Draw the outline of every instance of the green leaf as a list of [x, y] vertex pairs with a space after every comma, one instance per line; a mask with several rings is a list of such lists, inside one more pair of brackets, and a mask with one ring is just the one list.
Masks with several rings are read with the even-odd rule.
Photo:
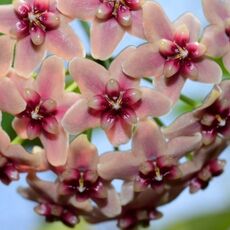
[[0, 0], [0, 4], [8, 4], [12, 3], [12, 0]]

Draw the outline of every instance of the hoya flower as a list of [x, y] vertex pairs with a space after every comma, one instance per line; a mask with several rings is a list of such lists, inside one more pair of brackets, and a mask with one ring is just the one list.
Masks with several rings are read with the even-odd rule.
[[209, 144], [215, 140], [216, 136], [219, 136], [226, 139], [230, 139], [230, 93], [229, 95], [230, 87], [230, 80], [225, 80], [220, 83], [219, 86], [214, 87], [214, 88], [202, 105], [192, 112], [184, 114], [176, 119], [170, 126], [165, 128], [164, 132], [167, 137], [170, 138], [174, 137], [178, 135], [190, 135], [198, 132], [202, 133], [203, 139], [203, 144]]
[[122, 73], [121, 64], [134, 49], [129, 48], [124, 51], [112, 62], [108, 71], [100, 65], [90, 60], [79, 58], [75, 58], [70, 65], [70, 72], [74, 79], [78, 84], [83, 97], [68, 110], [63, 119], [63, 125], [66, 130], [71, 133], [80, 133], [88, 129], [101, 126], [105, 131], [111, 143], [116, 146], [127, 142], [130, 138], [132, 134], [132, 127], [138, 120], [150, 116], [159, 116], [169, 111], [170, 107], [170, 102], [164, 95], [149, 88], [145, 88], [139, 87], [139, 81], [129, 77]]
[[99, 159], [96, 147], [88, 141], [87, 136], [82, 134], [75, 139], [70, 145], [69, 152], [66, 165], [64, 170], [60, 176], [59, 174], [59, 181], [58, 190], [59, 194], [69, 198], [74, 197], [78, 203], [85, 201], [90, 199], [97, 203], [97, 205], [102, 209], [100, 209], [103, 214], [109, 217], [115, 216], [119, 214], [121, 210], [120, 203], [118, 195], [110, 183], [105, 181], [98, 175], [97, 171], [97, 167]]
[[186, 155], [189, 152], [199, 147], [201, 142], [201, 135], [197, 134], [193, 136], [176, 137], [167, 143], [158, 126], [151, 120], [146, 121], [143, 121], [138, 124], [136, 132], [133, 138], [131, 152], [119, 152], [107, 153], [101, 156], [98, 168], [99, 175], [105, 179], [112, 179], [116, 178], [135, 182], [134, 183], [134, 191], [139, 192], [146, 190], [147, 188], [151, 188], [160, 193], [164, 189], [166, 184], [169, 184], [182, 176], [181, 171], [179, 168], [179, 159]]
[[[46, 151], [48, 160], [53, 166], [59, 166], [65, 164], [67, 156], [68, 136], [60, 124], [60, 121], [66, 111], [77, 99], [78, 95], [74, 93], [68, 93], [64, 91], [65, 83], [65, 71], [63, 61], [62, 59], [55, 56], [53, 56], [46, 59], [43, 63], [40, 71], [36, 79], [37, 80], [21, 78], [12, 71], [8, 78], [2, 80], [6, 84], [0, 84], [1, 90], [3, 97], [0, 101], [0, 108], [4, 108], [4, 111], [11, 112], [16, 116], [13, 122], [13, 127], [19, 136], [24, 139], [32, 139], [39, 137]], [[5, 97], [10, 94], [13, 94], [9, 98]], [[15, 109], [19, 107], [16, 113]], [[18, 105], [15, 103], [20, 102]], [[11, 89], [9, 94], [9, 88]]]
[[13, 57], [13, 49], [14, 43], [12, 39], [11, 39], [7, 36], [0, 36], [0, 45], [1, 49], [0, 56], [0, 77], [3, 76], [5, 76], [9, 71], [12, 63]]
[[198, 42], [200, 29], [200, 23], [196, 17], [189, 13], [185, 14], [179, 18], [173, 23], [170, 22], [163, 10], [157, 3], [151, 2], [147, 2], [143, 7], [144, 29], [148, 43], [144, 44], [137, 48], [123, 64], [123, 71], [130, 76], [137, 78], [151, 76], [155, 76], [155, 80], [156, 88], [165, 94], [169, 96], [172, 102], [176, 102], [179, 96], [186, 79], [189, 79], [206, 83], [218, 83], [221, 79], [221, 68], [214, 62], [205, 56], [207, 47], [203, 44]]
[[33, 70], [41, 61], [44, 57], [46, 50], [50, 51], [66, 59], [70, 59], [76, 56], [84, 56], [84, 51], [81, 42], [77, 36], [68, 25], [67, 18], [58, 11], [56, 7], [56, 0], [15, 0], [12, 4], [0, 6], [0, 32], [2, 32], [13, 37], [16, 41], [16, 49], [14, 67], [19, 75], [26, 77], [30, 75]]
[[59, 220], [69, 227], [74, 227], [79, 221], [78, 215], [84, 214], [93, 209], [88, 202], [82, 203], [81, 209], [76, 207], [74, 202], [64, 200], [60, 198], [57, 192], [57, 183], [50, 182], [41, 180], [34, 174], [29, 174], [27, 177], [27, 181], [30, 187], [26, 188], [19, 188], [18, 192], [25, 198], [34, 201], [38, 203], [34, 209], [36, 213], [40, 215], [45, 217], [47, 221], [51, 222]]
[[145, 0], [85, 0], [84, 3], [80, 0], [58, 0], [58, 8], [62, 13], [71, 17], [80, 19], [84, 20], [88, 20], [92, 21], [92, 27], [90, 32], [91, 44], [92, 51], [91, 52], [94, 58], [104, 60], [110, 57], [112, 53], [125, 34], [127, 32], [141, 38], [144, 38], [143, 28], [142, 21], [142, 6]]
[[207, 54], [213, 57], [223, 57], [223, 62], [227, 70], [230, 71], [230, 14], [229, 1], [227, 0], [219, 1], [221, 0], [203, 0], [203, 5], [204, 13], [207, 19], [210, 23], [211, 25], [208, 26], [205, 30], [202, 39], [202, 43], [206, 45], [207, 47]]
[[[2, 128], [0, 128], [0, 181], [5, 184], [7, 185], [13, 181], [20, 179], [19, 178], [19, 174], [23, 172], [26, 172], [34, 170], [38, 171], [42, 171], [46, 169], [47, 169], [47, 164], [45, 160], [44, 153], [44, 151], [40, 150], [35, 152], [35, 150], [31, 153], [26, 152], [22, 146], [18, 145], [14, 145], [10, 143], [10, 140], [8, 136]], [[2, 114], [0, 114], [0, 124], [2, 119]]]

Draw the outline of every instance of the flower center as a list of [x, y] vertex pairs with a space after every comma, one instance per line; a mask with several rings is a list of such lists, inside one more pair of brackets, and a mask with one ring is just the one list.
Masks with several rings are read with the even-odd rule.
[[22, 3], [17, 6], [15, 10], [17, 16], [19, 20], [16, 24], [16, 29], [12, 32], [15, 33], [18, 38], [24, 37], [30, 35], [32, 41], [34, 45], [39, 45], [43, 44], [45, 37], [45, 33], [50, 30], [52, 30], [58, 27], [60, 23], [60, 21], [58, 13], [50, 11], [50, 8], [48, 3], [44, 3], [37, 1], [31, 4], [27, 3]]

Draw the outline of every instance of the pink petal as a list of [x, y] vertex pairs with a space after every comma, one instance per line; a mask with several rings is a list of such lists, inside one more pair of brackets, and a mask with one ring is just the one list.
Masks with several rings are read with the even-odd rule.
[[45, 49], [44, 45], [38, 46], [35, 47], [32, 43], [29, 36], [26, 37], [18, 41], [16, 45], [16, 50], [14, 66], [15, 69], [18, 74], [24, 77], [29, 77], [35, 68], [39, 65], [45, 54]]
[[131, 182], [127, 181], [124, 181], [123, 186], [122, 184], [122, 189], [120, 195], [121, 202], [122, 206], [125, 205], [126, 205], [134, 199], [134, 185], [132, 181]]
[[196, 63], [195, 64], [198, 71], [198, 75], [196, 80], [201, 82], [208, 83], [218, 83], [221, 81], [222, 77], [222, 71], [219, 65], [213, 61], [208, 59], [205, 59], [201, 61]]
[[42, 143], [46, 152], [47, 159], [50, 164], [57, 167], [57, 166], [61, 166], [65, 164], [67, 159], [68, 140], [68, 136], [66, 132], [62, 129], [61, 128], [58, 134], [58, 135], [47, 136], [43, 134], [40, 137]]
[[138, 86], [139, 85], [139, 81], [129, 77], [123, 73], [122, 68], [122, 63], [128, 59], [131, 54], [132, 56], [133, 51], [135, 50], [134, 47], [128, 47], [117, 56], [112, 62], [109, 68], [109, 72], [111, 77], [119, 82], [119, 85], [123, 88], [134, 88]]
[[121, 40], [122, 39], [125, 32], [124, 30], [113, 17], [111, 19], [104, 21], [100, 21], [96, 19], [93, 22], [91, 30], [91, 46], [92, 52], [91, 50], [92, 56], [96, 59], [105, 60], [109, 58], [114, 50], [118, 45]]
[[115, 146], [119, 146], [119, 145], [127, 143], [130, 138], [131, 138], [132, 132], [132, 125], [122, 122], [122, 120], [117, 120], [113, 126], [105, 130], [107, 136], [111, 144]]
[[178, 159], [184, 156], [188, 153], [197, 149], [202, 146], [202, 135], [199, 133], [198, 133], [193, 136], [185, 136], [173, 138], [172, 140], [168, 142], [167, 146], [167, 150], [168, 154], [174, 158], [178, 158]]
[[80, 133], [88, 129], [89, 128], [94, 128], [99, 126], [100, 124], [100, 117], [98, 117], [94, 116], [89, 113], [89, 108], [87, 104], [89, 102], [85, 99], [83, 98], [81, 99], [80, 99], [68, 110], [63, 118], [62, 123], [64, 128], [70, 133]]
[[223, 62], [225, 67], [228, 71], [229, 73], [230, 71], [230, 50], [224, 55], [223, 60]]
[[12, 123], [12, 125], [18, 136], [19, 136], [24, 139], [27, 139], [28, 137], [27, 132], [27, 128], [29, 120], [25, 119], [23, 119], [15, 118]]
[[225, 32], [225, 28], [223, 26], [215, 25], [210, 25], [212, 26], [208, 26], [204, 31], [203, 36], [201, 41], [207, 48], [206, 54], [210, 56], [217, 57], [221, 57], [225, 53], [229, 46], [229, 39]]
[[98, 162], [98, 155], [97, 150], [95, 146], [89, 142], [86, 135], [82, 134], [73, 140], [73, 141], [70, 145], [70, 150], [67, 161], [67, 167], [71, 169], [76, 168], [74, 169], [82, 168], [86, 170], [96, 170], [96, 169]]
[[41, 69], [36, 80], [36, 91], [39, 93], [43, 100], [48, 99], [58, 100], [63, 97], [65, 82], [65, 74], [64, 63], [62, 59], [55, 56], [51, 56], [51, 57], [46, 58], [42, 65]]
[[88, 97], [100, 94], [105, 91], [105, 86], [107, 82], [109, 79], [109, 75], [107, 70], [102, 66], [90, 60], [82, 58], [75, 58], [70, 64], [70, 73], [79, 86], [82, 94]]
[[78, 57], [84, 57], [85, 53], [84, 48], [80, 40], [68, 24], [61, 23], [61, 24], [57, 29], [53, 30], [50, 31], [46, 33], [46, 42], [45, 42], [47, 49], [48, 50], [55, 54], [68, 60], [69, 60], [77, 56]]
[[20, 95], [18, 91], [12, 81], [7, 78], [4, 78], [0, 80], [0, 109], [11, 114], [18, 114], [24, 110], [26, 106], [26, 104], [22, 97]]
[[213, 24], [218, 24], [222, 22], [222, 21], [230, 16], [230, 12], [228, 10], [228, 1], [212, 0], [203, 0], [203, 6], [205, 15], [209, 22]]
[[143, 24], [143, 11], [141, 8], [140, 10], [132, 11], [131, 12], [131, 19], [132, 21], [130, 26], [128, 27], [127, 28], [127, 32], [137, 37], [145, 39], [143, 38], [145, 38]]
[[93, 18], [96, 14], [97, 9], [100, 3], [100, 1], [96, 0], [79, 1], [77, 0], [68, 0], [68, 2], [65, 0], [59, 0], [57, 6], [58, 9], [65, 15], [69, 16], [73, 18], [76, 18], [84, 20], [88, 20], [93, 19]]
[[164, 139], [164, 137], [156, 123], [150, 120], [140, 122], [137, 126], [137, 128], [133, 138], [132, 146], [132, 150], [136, 157], [138, 157], [144, 160], [154, 160], [157, 156], [164, 155], [166, 152], [166, 142]]
[[160, 116], [167, 113], [170, 109], [171, 107], [171, 101], [165, 96], [161, 93], [152, 89], [148, 88], [141, 88], [142, 93], [142, 97], [140, 105], [135, 110], [136, 113], [138, 117], [143, 118], [149, 116]]
[[108, 194], [107, 201], [105, 205], [100, 206], [100, 211], [105, 215], [108, 217], [113, 217], [119, 215], [121, 212], [121, 207], [119, 195], [117, 194], [115, 189], [111, 186], [108, 189]]
[[5, 149], [9, 147], [8, 146], [10, 145], [10, 139], [6, 132], [1, 128], [0, 129], [0, 150], [1, 152], [5, 152]]
[[1, 49], [0, 56], [0, 76], [5, 76], [8, 72], [11, 66], [13, 57], [13, 51], [14, 41], [12, 40], [7, 36], [1, 36], [0, 39], [0, 45]]
[[170, 40], [172, 39], [172, 25], [167, 16], [159, 4], [152, 2], [149, 1], [144, 4], [143, 9], [143, 20], [145, 33], [146, 37], [149, 42], [154, 42], [160, 39], [164, 38]]
[[10, 6], [10, 4], [8, 5], [0, 5], [0, 22], [1, 20], [0, 27], [0, 32], [7, 34], [9, 34], [11, 33], [11, 29], [15, 26], [18, 20], [18, 19], [14, 11], [14, 8], [12, 4]]
[[185, 24], [189, 31], [189, 35], [190, 39], [191, 42], [196, 41], [199, 39], [199, 35], [201, 27], [201, 23], [200, 23], [199, 19], [192, 14], [191, 13], [187, 13], [178, 18], [174, 24], [175, 27], [178, 27], [180, 25]]
[[124, 60], [123, 67], [123, 71], [128, 75], [131, 77], [139, 78], [151, 76], [160, 76], [163, 72], [163, 68], [165, 61], [165, 60], [161, 55], [159, 52], [159, 48], [158, 46], [151, 43], [147, 44], [145, 44], [138, 47], [135, 51], [131, 53], [127, 60]]
[[[132, 154], [131, 152], [109, 152], [100, 156], [98, 167], [98, 174], [103, 178], [106, 180], [120, 179], [125, 180], [129, 180], [136, 176], [137, 175], [140, 162], [140, 159]], [[114, 167], [114, 165], [116, 165], [119, 167]]]
[[171, 78], [167, 79], [163, 76], [160, 77], [155, 79], [156, 89], [157, 90], [162, 93], [166, 96], [171, 100], [172, 104], [175, 104], [177, 101], [180, 95], [180, 94], [185, 82], [185, 80], [182, 76], [178, 75]]

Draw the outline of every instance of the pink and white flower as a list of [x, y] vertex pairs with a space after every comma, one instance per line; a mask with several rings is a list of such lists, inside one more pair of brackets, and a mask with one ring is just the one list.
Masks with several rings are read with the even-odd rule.
[[58, 9], [64, 14], [74, 18], [85, 20], [92, 20], [92, 26], [90, 34], [91, 41], [92, 55], [95, 59], [99, 59], [104, 60], [110, 57], [112, 53], [119, 43], [123, 37], [125, 32], [127, 32], [141, 38], [144, 38], [144, 35], [142, 21], [142, 5], [144, 4], [144, 0], [85, 0], [83, 3], [82, 0], [58, 0]]
[[14, 67], [19, 75], [26, 77], [28, 77], [35, 67], [39, 65], [45, 54], [46, 49], [68, 60], [76, 56], [84, 57], [84, 51], [81, 43], [79, 39], [69, 26], [67, 18], [58, 11], [56, 7], [56, 0], [15, 0], [12, 5], [0, 5], [0, 32], [2, 32], [13, 37], [16, 41], [16, 49]]
[[88, 129], [101, 126], [105, 131], [111, 143], [116, 146], [127, 142], [130, 138], [132, 134], [132, 126], [140, 119], [142, 119], [148, 116], [159, 116], [164, 114], [170, 110], [170, 102], [164, 95], [149, 88], [138, 87], [139, 81], [129, 77], [122, 72], [121, 63], [128, 58], [133, 49], [129, 48], [124, 51], [112, 62], [108, 71], [100, 65], [92, 61], [79, 58], [75, 58], [70, 65], [70, 72], [79, 87], [83, 97], [68, 110], [63, 119], [63, 125], [66, 130], [71, 133], [80, 133]]
[[203, 44], [198, 42], [200, 29], [200, 23], [196, 17], [189, 13], [185, 14], [179, 18], [173, 23], [170, 22], [163, 10], [157, 3], [151, 2], [147, 2], [143, 7], [143, 20], [145, 34], [148, 41], [148, 43], [140, 46], [126, 61], [123, 65], [124, 72], [130, 76], [137, 78], [153, 76], [155, 77], [154, 81], [158, 90], [169, 96], [173, 103], [175, 103], [179, 96], [186, 79], [194, 80], [206, 83], [219, 83], [221, 79], [221, 69], [215, 62], [205, 57], [207, 47]]
[[202, 43], [206, 45], [207, 47], [207, 54], [213, 57], [223, 57], [223, 61], [224, 65], [229, 72], [230, 72], [230, 14], [229, 1], [227, 0], [223, 1], [215, 0], [203, 0], [203, 5], [204, 13], [207, 19], [210, 23], [210, 24], [205, 30], [202, 39]]

